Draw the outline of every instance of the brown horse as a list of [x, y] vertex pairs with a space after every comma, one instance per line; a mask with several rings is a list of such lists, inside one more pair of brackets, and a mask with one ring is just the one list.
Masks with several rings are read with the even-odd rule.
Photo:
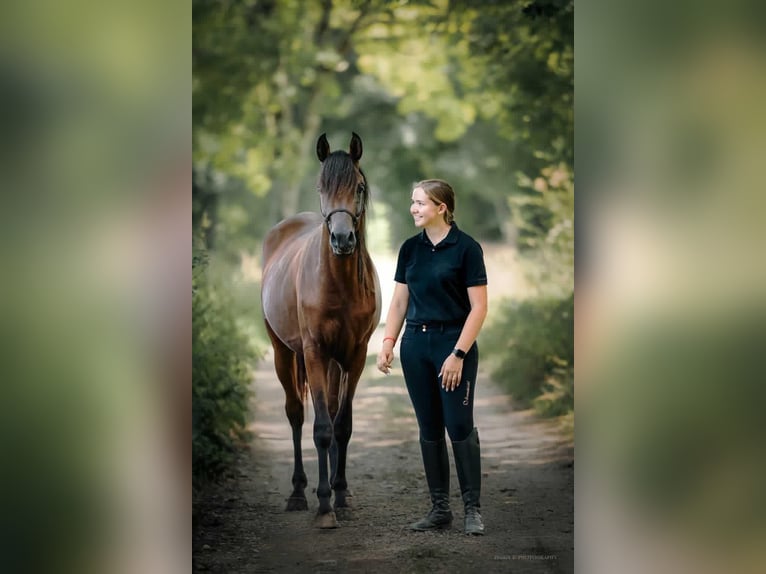
[[378, 323], [380, 314], [380, 291], [377, 274], [365, 245], [365, 223], [369, 194], [366, 178], [358, 163], [362, 155], [362, 140], [353, 132], [349, 151], [331, 151], [325, 133], [317, 141], [317, 154], [322, 165], [318, 182], [321, 217], [314, 213], [302, 213], [284, 220], [270, 230], [264, 241], [263, 254], [262, 306], [265, 322], [274, 350], [275, 369], [286, 394], [285, 410], [292, 428], [294, 454], [293, 491], [288, 501], [287, 510], [308, 510], [305, 489], [308, 481], [302, 463], [301, 442], [307, 381], [315, 412], [313, 435], [318, 455], [319, 481], [316, 490], [320, 507], [314, 524], [321, 528], [335, 528], [338, 523], [330, 502], [331, 486], [335, 493], [334, 509], [348, 508], [346, 472], [347, 448], [352, 431], [352, 402], [358, 381], [365, 365], [368, 341]]

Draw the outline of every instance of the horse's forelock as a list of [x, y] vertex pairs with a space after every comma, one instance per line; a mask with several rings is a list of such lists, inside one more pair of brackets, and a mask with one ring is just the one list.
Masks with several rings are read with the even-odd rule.
[[347, 152], [338, 150], [330, 154], [323, 163], [319, 181], [320, 187], [320, 191], [333, 195], [342, 189], [346, 189], [355, 192], [357, 182], [356, 171], [356, 167], [351, 157]]

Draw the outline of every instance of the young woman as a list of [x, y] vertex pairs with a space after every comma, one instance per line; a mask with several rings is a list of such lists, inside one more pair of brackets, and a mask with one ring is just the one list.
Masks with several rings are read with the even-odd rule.
[[467, 534], [483, 535], [484, 528], [480, 512], [481, 471], [479, 438], [473, 419], [473, 406], [478, 365], [478, 349], [475, 342], [487, 313], [487, 279], [482, 249], [476, 241], [457, 227], [453, 220], [455, 193], [447, 182], [430, 178], [418, 183], [413, 187], [410, 211], [415, 225], [423, 231], [405, 241], [400, 250], [395, 277], [395, 290], [386, 321], [384, 340], [377, 361], [377, 368], [388, 375], [394, 357], [393, 348], [406, 318], [407, 322], [401, 342], [401, 361], [406, 383], [419, 426], [421, 451], [432, 504], [431, 512], [409, 527], [417, 531], [448, 528], [452, 521], [449, 499], [449, 461], [444, 433], [445, 427], [451, 440], [465, 511], [464, 527]]

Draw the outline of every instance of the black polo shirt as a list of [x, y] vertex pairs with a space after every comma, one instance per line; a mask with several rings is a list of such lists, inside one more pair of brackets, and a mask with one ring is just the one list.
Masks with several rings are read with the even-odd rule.
[[452, 222], [451, 229], [446, 237], [434, 247], [425, 231], [405, 241], [399, 252], [394, 281], [408, 285], [409, 303], [406, 318], [409, 323], [430, 323], [463, 324], [471, 309], [467, 288], [487, 284], [487, 277], [482, 248], [473, 238], [458, 229], [456, 224]]

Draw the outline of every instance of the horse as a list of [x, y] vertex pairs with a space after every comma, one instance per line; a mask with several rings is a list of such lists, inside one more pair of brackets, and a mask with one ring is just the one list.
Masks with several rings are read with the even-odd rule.
[[[287, 501], [287, 511], [308, 510], [305, 492], [307, 480], [302, 461], [301, 442], [307, 385], [310, 391], [315, 414], [313, 437], [318, 457], [319, 480], [316, 492], [320, 505], [313, 524], [321, 529], [339, 527], [336, 514], [348, 510], [350, 495], [346, 478], [347, 447], [352, 433], [352, 403], [359, 379], [365, 366], [368, 342], [380, 319], [380, 288], [377, 273], [366, 246], [365, 226], [369, 195], [368, 180], [358, 164], [363, 152], [361, 138], [353, 131], [349, 151], [337, 150], [332, 153], [325, 133], [318, 138], [316, 152], [321, 165], [317, 188], [321, 215], [306, 211], [283, 220], [271, 229], [264, 238], [261, 298], [264, 321], [274, 352], [275, 370], [285, 392], [285, 411], [291, 427], [294, 453], [293, 490]], [[330, 506], [331, 486], [334, 493], [334, 505]]]

